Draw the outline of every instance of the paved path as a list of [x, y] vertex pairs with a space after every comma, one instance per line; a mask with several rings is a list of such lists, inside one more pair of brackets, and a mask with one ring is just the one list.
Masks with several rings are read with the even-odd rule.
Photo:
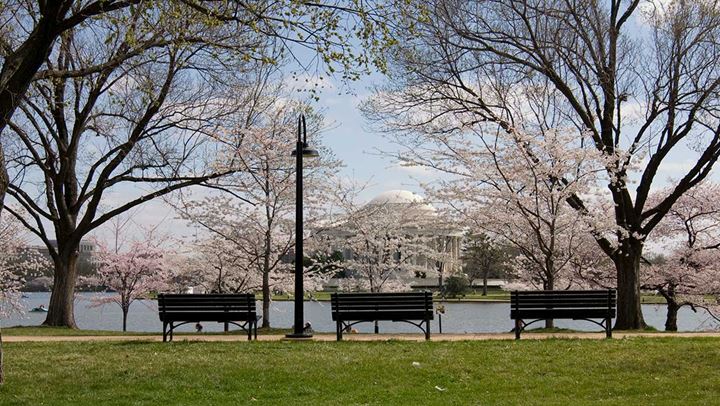
[[[14, 336], [3, 336], [3, 341], [8, 343], [17, 342], [105, 341], [138, 341], [157, 342], [162, 341], [161, 335], [155, 336], [151, 335], [103, 336]], [[514, 339], [514, 334], [487, 333], [489, 334], [433, 334], [430, 341], [468, 341], [491, 340], [509, 340]], [[342, 338], [346, 341], [383, 341], [392, 340], [415, 341], [424, 341], [423, 334], [345, 334]], [[711, 332], [655, 333], [617, 332], [613, 334], [613, 338], [642, 337], [660, 338], [665, 337], [713, 337], [720, 338], [720, 332]], [[605, 338], [605, 333], [524, 333], [522, 339], [574, 338], [585, 339], [601, 339]], [[207, 341], [212, 342], [247, 341], [245, 335], [175, 335], [175, 341]], [[322, 333], [314, 336], [312, 340], [301, 340], [304, 341], [335, 341], [335, 335]], [[285, 339], [283, 335], [258, 335], [258, 341], [279, 341]]]

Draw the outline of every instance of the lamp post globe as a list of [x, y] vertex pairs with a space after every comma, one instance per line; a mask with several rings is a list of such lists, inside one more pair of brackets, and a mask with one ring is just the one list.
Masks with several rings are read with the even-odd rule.
[[305, 119], [304, 115], [300, 115], [298, 122], [298, 136], [296, 148], [291, 155], [296, 158], [296, 219], [295, 242], [295, 270], [294, 317], [293, 332], [285, 336], [288, 338], [312, 338], [312, 332], [305, 329], [304, 310], [303, 260], [304, 259], [303, 246], [303, 158], [314, 158], [319, 157], [318, 151], [309, 147], [307, 143], [307, 136]]

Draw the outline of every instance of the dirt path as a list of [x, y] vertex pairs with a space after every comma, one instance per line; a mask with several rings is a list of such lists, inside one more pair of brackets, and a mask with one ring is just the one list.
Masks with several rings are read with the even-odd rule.
[[[135, 336], [131, 335], [123, 336], [11, 336], [3, 336], [3, 341], [7, 343], [22, 342], [60, 342], [65, 341], [69, 342], [98, 341], [136, 341], [159, 342], [163, 341], [161, 335], [155, 336]], [[424, 341], [424, 337], [420, 334], [347, 334], [342, 337], [346, 341], [383, 341], [392, 340], [415, 341]], [[436, 334], [431, 337], [431, 341], [504, 340], [514, 339], [514, 334], [499, 334]], [[621, 332], [613, 333], [613, 338], [642, 337], [660, 338], [665, 337], [715, 337], [720, 338], [720, 332], [653, 333]], [[604, 333], [524, 333], [523, 339], [573, 338], [584, 339], [604, 339]], [[214, 342], [247, 341], [245, 335], [176, 335], [174, 341], [203, 341]], [[335, 334], [316, 334], [311, 341], [335, 341]], [[277, 341], [286, 339], [283, 335], [259, 335], [258, 341]]]

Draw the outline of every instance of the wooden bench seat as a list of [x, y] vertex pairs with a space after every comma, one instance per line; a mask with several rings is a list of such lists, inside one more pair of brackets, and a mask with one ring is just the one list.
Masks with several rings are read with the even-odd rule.
[[[430, 339], [430, 322], [433, 318], [433, 301], [431, 292], [411, 292], [409, 293], [335, 293], [331, 295], [332, 319], [336, 324], [337, 341], [342, 340], [343, 330], [350, 328], [354, 325], [362, 322], [393, 321], [406, 322], [420, 328], [425, 334], [426, 339]], [[376, 333], [378, 333], [376, 324]]]
[[158, 294], [158, 309], [160, 319], [163, 323], [163, 341], [172, 341], [174, 329], [184, 324], [207, 321], [215, 321], [221, 323], [227, 323], [235, 325], [247, 332], [249, 341], [254, 336], [257, 340], [257, 325], [256, 302], [254, 294]]
[[[563, 319], [586, 320], [597, 324], [604, 329], [608, 338], [612, 337], [611, 319], [615, 317], [616, 311], [616, 292], [613, 288], [609, 290], [583, 290], [549, 291], [511, 291], [511, 319], [515, 320], [515, 338], [520, 339], [521, 332], [529, 325], [541, 320], [554, 319]], [[592, 319], [601, 319], [599, 322]], [[532, 320], [528, 324], [527, 320]]]

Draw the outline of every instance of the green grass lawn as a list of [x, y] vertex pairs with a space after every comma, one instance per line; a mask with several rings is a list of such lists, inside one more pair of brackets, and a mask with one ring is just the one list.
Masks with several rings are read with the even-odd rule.
[[[130, 331], [126, 332], [118, 331], [73, 329], [62, 327], [34, 326], [15, 326], [1, 329], [4, 336], [157, 336], [163, 334], [160, 332], [134, 332]], [[258, 328], [258, 334], [286, 334], [291, 332], [291, 329], [271, 328]], [[231, 329], [228, 333], [220, 332], [203, 332], [202, 335], [221, 335], [225, 334], [236, 335], [246, 335], [247, 333], [231, 325]], [[195, 335], [198, 333], [192, 332], [175, 332], [175, 336], [190, 335]]]
[[720, 340], [712, 338], [638, 338], [618, 340], [556, 340], [437, 342], [177, 342], [168, 344], [140, 342], [5, 343], [7, 383], [0, 389], [0, 405], [76, 404], [126, 405], [131, 404], [258, 404], [423, 404], [461, 405], [470, 404], [714, 404], [720, 389]]

